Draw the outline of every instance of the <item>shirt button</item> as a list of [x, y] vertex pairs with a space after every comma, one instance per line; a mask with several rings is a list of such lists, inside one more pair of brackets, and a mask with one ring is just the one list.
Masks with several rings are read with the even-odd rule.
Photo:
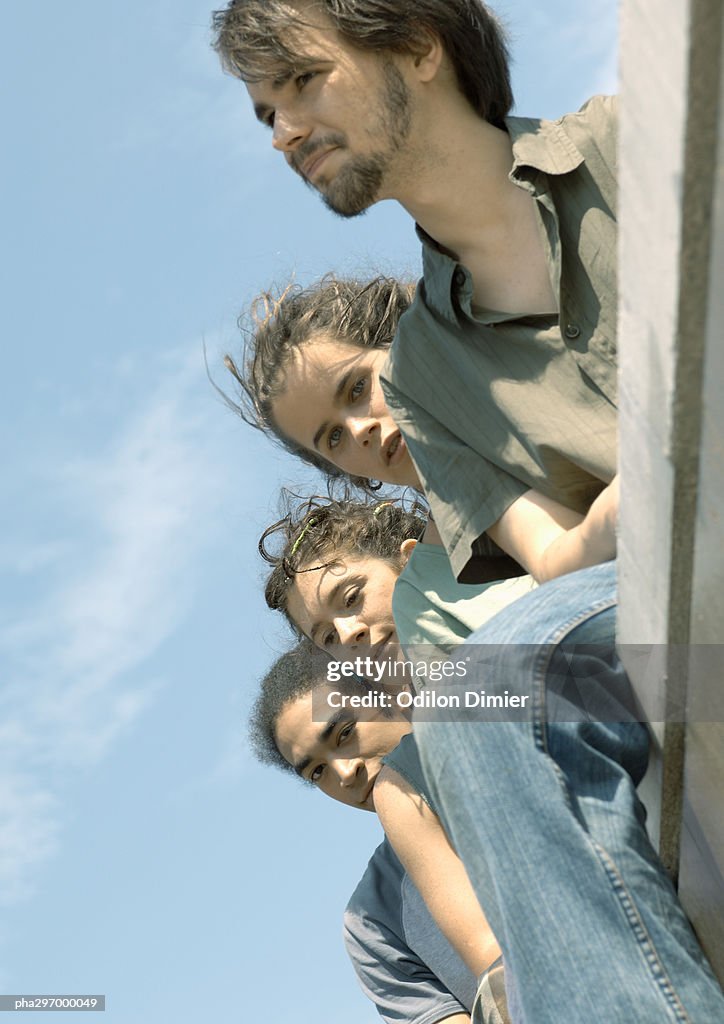
[[577, 338], [581, 334], [580, 327], [574, 323], [570, 323], [566, 325], [564, 333], [567, 339], [573, 340]]
[[458, 288], [462, 287], [466, 281], [466, 277], [465, 273], [461, 268], [457, 268], [454, 273], [453, 279], [455, 284]]

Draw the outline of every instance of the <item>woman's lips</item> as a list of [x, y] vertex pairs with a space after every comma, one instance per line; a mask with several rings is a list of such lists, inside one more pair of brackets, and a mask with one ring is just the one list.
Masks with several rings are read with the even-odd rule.
[[397, 432], [387, 447], [386, 454], [387, 463], [390, 467], [396, 465], [404, 456], [406, 449], [406, 443], [401, 433]]

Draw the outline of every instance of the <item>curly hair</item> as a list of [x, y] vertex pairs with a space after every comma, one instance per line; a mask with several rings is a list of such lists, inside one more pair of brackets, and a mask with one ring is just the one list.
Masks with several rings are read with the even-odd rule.
[[383, 56], [393, 53], [417, 55], [425, 50], [426, 40], [431, 34], [439, 38], [454, 69], [459, 89], [480, 117], [501, 128], [513, 104], [507, 43], [502, 25], [482, 0], [317, 0], [311, 3], [295, 4], [285, 0], [232, 0], [226, 8], [213, 13], [214, 46], [226, 71], [247, 82], [253, 82], [287, 71], [303, 71], [309, 60], [295, 51], [301, 31], [310, 26], [309, 15], [317, 11], [327, 18], [343, 40], [361, 50], [370, 50]]
[[[408, 510], [400, 501], [332, 501], [316, 497], [303, 498], [278, 521], [264, 531], [258, 545], [261, 557], [273, 567], [265, 586], [265, 598], [268, 606], [283, 613], [295, 633], [299, 632], [288, 611], [289, 586], [296, 574], [325, 568], [338, 562], [346, 556], [368, 556], [384, 560], [399, 570], [402, 566], [400, 547], [406, 539], [418, 539], [426, 527], [425, 507], [416, 500]], [[268, 541], [282, 542], [271, 551]]]
[[[273, 664], [261, 681], [258, 694], [250, 712], [248, 723], [248, 733], [252, 752], [258, 761], [295, 774], [293, 766], [285, 759], [279, 750], [276, 738], [276, 725], [281, 714], [288, 705], [312, 692], [318, 687], [327, 683], [327, 667], [330, 660], [329, 656], [317, 648], [308, 639], [303, 639], [294, 647], [280, 656]], [[362, 678], [354, 676], [345, 678], [345, 686], [358, 685], [365, 693], [371, 689], [370, 684]], [[302, 779], [308, 786], [313, 784], [307, 780]]]
[[277, 298], [270, 290], [260, 294], [253, 302], [248, 313], [239, 317], [239, 327], [245, 339], [241, 368], [228, 353], [223, 360], [239, 386], [238, 401], [226, 400], [245, 422], [277, 440], [287, 451], [323, 472], [329, 479], [346, 478], [357, 488], [370, 493], [381, 486], [361, 477], [351, 477], [314, 452], [304, 448], [286, 436], [276, 423], [273, 413], [274, 401], [285, 391], [287, 367], [294, 352], [302, 345], [324, 332], [329, 332], [338, 340], [360, 347], [385, 348], [391, 344], [400, 318], [410, 305], [415, 285], [380, 276], [368, 281], [338, 278], [333, 274], [327, 274], [318, 282], [308, 287], [288, 285]]
[[253, 754], [259, 761], [293, 773], [294, 769], [280, 753], [276, 740], [276, 723], [281, 713], [287, 705], [311, 692], [326, 679], [327, 656], [305, 639], [277, 659], [262, 679], [259, 692], [250, 712], [248, 724], [249, 739]]

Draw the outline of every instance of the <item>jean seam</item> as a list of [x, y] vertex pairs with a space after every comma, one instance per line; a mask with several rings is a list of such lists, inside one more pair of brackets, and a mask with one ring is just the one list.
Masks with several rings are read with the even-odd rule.
[[[691, 1024], [691, 1019], [684, 1008], [676, 990], [662, 963], [655, 945], [644, 924], [634, 901], [614, 862], [606, 850], [593, 837], [578, 819], [573, 808], [568, 787], [562, 770], [548, 752], [545, 745], [538, 747], [550, 759], [569, 810], [586, 837], [603, 868], [609, 880], [613, 894], [621, 907], [650, 972], [651, 979], [660, 992], [674, 1014], [677, 1024]], [[536, 727], [541, 726], [541, 731], [545, 736], [545, 729], [537, 722]]]
[[616, 600], [606, 599], [578, 612], [557, 628], [543, 647], [539, 648], [533, 668], [536, 695], [533, 725], [536, 747], [551, 761], [569, 810], [584, 833], [606, 874], [612, 887], [612, 891], [622, 909], [650, 972], [650, 977], [673, 1013], [678, 1024], [691, 1024], [691, 1020], [683, 1006], [674, 986], [661, 961], [655, 945], [644, 924], [634, 901], [614, 862], [605, 849], [591, 835], [578, 820], [573, 808], [567, 783], [561, 769], [549, 752], [546, 731], [546, 677], [557, 645], [575, 628], [596, 615], [616, 605]]
[[545, 725], [547, 705], [546, 694], [546, 679], [549, 667], [557, 645], [571, 632], [580, 625], [597, 615], [615, 606], [617, 602], [615, 598], [606, 598], [598, 601], [593, 605], [579, 611], [557, 627], [554, 633], [540, 645], [533, 667], [533, 676], [535, 687], [533, 726], [536, 747], [549, 756]]
[[585, 622], [604, 611], [616, 606], [617, 602], [617, 598], [607, 598], [597, 601], [595, 604], [577, 612], [562, 624], [558, 625], [555, 631], [548, 639], [543, 642], [549, 645], [556, 646], [564, 639], [566, 635]]
[[606, 850], [589, 835], [590, 842], [610, 881], [614, 892], [631, 927], [634, 937], [640, 948], [651, 972], [652, 979], [673, 1012], [678, 1024], [691, 1024], [691, 1019], [685, 1009], [662, 963], [653, 940], [649, 934], [632, 897], [614, 862]]

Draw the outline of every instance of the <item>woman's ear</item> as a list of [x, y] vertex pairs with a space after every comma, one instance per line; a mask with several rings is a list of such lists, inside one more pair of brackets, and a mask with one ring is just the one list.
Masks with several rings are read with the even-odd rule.
[[400, 554], [403, 567], [407, 562], [414, 548], [418, 542], [416, 539], [409, 538], [402, 542], [400, 549]]

